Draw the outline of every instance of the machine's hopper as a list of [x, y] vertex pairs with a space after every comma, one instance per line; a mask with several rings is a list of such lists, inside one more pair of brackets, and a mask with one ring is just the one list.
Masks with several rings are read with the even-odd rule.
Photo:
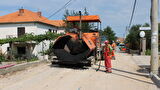
[[71, 35], [64, 35], [66, 36], [59, 37], [56, 41], [53, 46], [53, 51], [54, 53], [57, 57], [59, 61], [59, 62], [64, 63], [76, 64], [77, 63], [88, 63], [90, 62], [86, 60], [88, 56], [89, 57], [90, 56], [95, 47], [95, 45], [92, 40], [89, 39], [85, 37], [84, 36], [82, 40], [79, 40], [74, 37]]

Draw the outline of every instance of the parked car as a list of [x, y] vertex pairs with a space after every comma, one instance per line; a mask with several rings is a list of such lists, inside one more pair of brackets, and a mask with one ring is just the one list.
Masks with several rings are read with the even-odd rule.
[[126, 51], [127, 49], [128, 48], [124, 45], [126, 44], [120, 43], [118, 46], [121, 52], [122, 51]]

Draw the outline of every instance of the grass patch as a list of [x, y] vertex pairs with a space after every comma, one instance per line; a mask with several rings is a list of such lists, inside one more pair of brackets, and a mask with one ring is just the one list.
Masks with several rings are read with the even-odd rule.
[[3, 63], [5, 61], [5, 57], [2, 55], [0, 55], [0, 65], [2, 61]]
[[145, 53], [145, 55], [151, 55], [151, 50], [149, 49], [147, 49]]

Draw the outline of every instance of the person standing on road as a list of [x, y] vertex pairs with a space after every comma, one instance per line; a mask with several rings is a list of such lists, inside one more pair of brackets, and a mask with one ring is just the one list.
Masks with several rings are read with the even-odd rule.
[[112, 72], [111, 67], [111, 62], [112, 52], [112, 48], [110, 44], [109, 45], [109, 41], [106, 40], [104, 43], [105, 43], [104, 53], [105, 63], [106, 72], [111, 73]]

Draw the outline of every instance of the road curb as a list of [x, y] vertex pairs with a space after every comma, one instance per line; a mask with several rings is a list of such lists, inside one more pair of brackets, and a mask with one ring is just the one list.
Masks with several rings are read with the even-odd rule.
[[0, 69], [0, 75], [5, 75], [5, 74], [14, 72], [23, 70], [29, 67], [33, 67], [40, 64], [44, 63], [48, 63], [47, 62], [46, 60], [37, 60], [39, 61], [29, 62], [21, 64], [18, 64], [12, 67], [4, 68], [5, 69]]
[[151, 78], [155, 83], [159, 88], [160, 86], [160, 79], [157, 75], [153, 74]]

